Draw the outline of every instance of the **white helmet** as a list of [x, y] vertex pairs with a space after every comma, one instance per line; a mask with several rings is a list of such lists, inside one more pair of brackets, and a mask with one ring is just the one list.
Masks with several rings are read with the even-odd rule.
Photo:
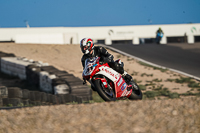
[[91, 50], [92, 51], [94, 48], [93, 40], [90, 38], [83, 38], [80, 42], [80, 46], [83, 53], [85, 54], [89, 54]]

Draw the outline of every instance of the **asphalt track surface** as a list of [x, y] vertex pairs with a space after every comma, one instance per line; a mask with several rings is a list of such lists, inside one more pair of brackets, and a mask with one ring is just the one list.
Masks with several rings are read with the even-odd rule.
[[180, 47], [178, 46], [182, 45], [190, 45], [188, 44], [180, 44], [175, 46], [166, 44], [165, 45], [149, 44], [134, 45], [132, 44], [113, 44], [109, 46], [124, 52], [142, 59], [164, 67], [173, 69], [184, 72], [185, 73], [196, 76], [196, 77], [200, 77], [200, 47], [199, 48], [193, 48], [183, 49]]

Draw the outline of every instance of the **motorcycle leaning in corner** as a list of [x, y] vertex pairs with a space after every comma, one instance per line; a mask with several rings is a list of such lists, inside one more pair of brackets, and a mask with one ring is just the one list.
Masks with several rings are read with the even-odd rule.
[[85, 67], [83, 72], [82, 74], [84, 81], [85, 84], [87, 80], [89, 83], [90, 81], [91, 86], [95, 92], [96, 90], [97, 92], [101, 98], [105, 101], [110, 101], [123, 100], [128, 98], [130, 100], [141, 100], [142, 98], [142, 93], [139, 87], [133, 80], [129, 81], [125, 81], [121, 75], [121, 74], [112, 69], [107, 63], [100, 62], [100, 57], [92, 57], [85, 60]]
[[156, 36], [156, 43], [159, 44], [160, 44], [160, 42], [163, 36], [163, 33], [159, 33], [159, 31]]

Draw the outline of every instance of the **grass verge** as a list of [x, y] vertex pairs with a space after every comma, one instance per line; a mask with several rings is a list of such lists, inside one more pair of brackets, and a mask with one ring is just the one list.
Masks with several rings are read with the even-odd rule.
[[150, 67], [154, 69], [155, 70], [160, 70], [161, 72], [165, 72], [169, 70], [167, 69], [165, 69], [153, 66], [149, 64], [139, 61], [138, 63], [141, 65], [148, 67]]

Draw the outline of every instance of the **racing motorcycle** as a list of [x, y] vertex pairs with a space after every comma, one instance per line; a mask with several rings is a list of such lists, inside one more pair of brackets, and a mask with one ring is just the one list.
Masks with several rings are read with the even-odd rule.
[[160, 44], [160, 42], [163, 36], [163, 33], [159, 33], [159, 31], [156, 36], [156, 43], [159, 44]]
[[[92, 57], [85, 60], [85, 67], [83, 72], [82, 74], [84, 81], [85, 84], [87, 80], [89, 83], [90, 81], [91, 87], [92, 89], [98, 93], [103, 100], [107, 101], [124, 100], [128, 98], [130, 100], [141, 100], [142, 98], [142, 93], [139, 87], [133, 80], [129, 81], [125, 81], [125, 80], [121, 75], [121, 74], [111, 68], [108, 64], [109, 63], [104, 63], [100, 61], [100, 57]], [[120, 59], [115, 62], [121, 62], [121, 60]]]

